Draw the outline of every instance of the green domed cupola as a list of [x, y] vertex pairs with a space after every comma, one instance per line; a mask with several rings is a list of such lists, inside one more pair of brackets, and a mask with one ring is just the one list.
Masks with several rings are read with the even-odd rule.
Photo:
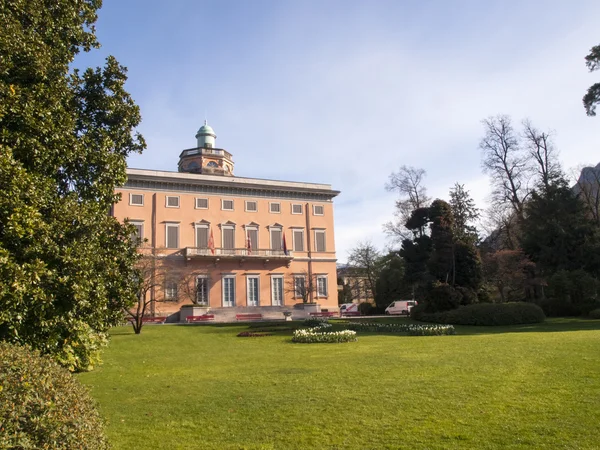
[[196, 135], [198, 147], [203, 148], [214, 148], [215, 146], [216, 135], [212, 127], [208, 125], [206, 119], [203, 126], [201, 126]]

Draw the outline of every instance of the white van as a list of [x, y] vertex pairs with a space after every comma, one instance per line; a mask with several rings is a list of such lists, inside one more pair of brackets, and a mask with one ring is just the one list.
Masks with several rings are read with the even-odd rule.
[[417, 303], [416, 301], [412, 300], [399, 300], [391, 303], [385, 310], [385, 314], [390, 315], [398, 314], [403, 315], [409, 315], [410, 311]]
[[358, 304], [352, 303], [345, 303], [341, 305], [340, 306], [340, 314], [342, 314], [349, 313], [354, 314], [358, 313]]

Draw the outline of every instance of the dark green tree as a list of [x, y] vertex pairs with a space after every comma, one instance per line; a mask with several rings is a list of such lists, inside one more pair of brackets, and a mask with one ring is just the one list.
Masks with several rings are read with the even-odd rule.
[[[599, 83], [592, 84], [583, 98], [583, 102], [587, 116], [596, 116], [596, 107], [600, 102], [600, 81]], [[600, 69], [600, 45], [592, 47], [589, 54], [585, 57], [586, 65], [590, 72]]]
[[429, 271], [433, 277], [439, 281], [445, 283], [454, 283], [454, 237], [453, 232], [454, 224], [451, 206], [447, 202], [438, 199], [431, 203], [429, 210], [429, 216], [431, 223], [431, 239], [433, 247], [433, 251], [428, 264]]
[[382, 257], [382, 266], [376, 283], [377, 289], [376, 288], [375, 302], [378, 310], [382, 313], [392, 301], [407, 298], [412, 298], [412, 287], [405, 282], [405, 265], [404, 261], [397, 252], [390, 252], [389, 254]]
[[134, 267], [138, 255], [131, 239], [132, 227], [120, 224], [107, 214], [113, 203], [119, 200], [113, 191], [126, 180], [126, 157], [132, 152], [140, 152], [145, 146], [143, 138], [133, 132], [140, 121], [139, 109], [125, 90], [126, 70], [109, 56], [104, 67], [79, 71], [70, 69], [76, 54], [99, 46], [93, 28], [101, 1], [10, 0], [0, 2], [0, 146], [0, 339], [29, 345], [55, 357], [59, 362], [72, 370], [86, 370], [95, 363], [99, 349], [106, 340], [108, 329], [122, 320], [122, 310], [134, 301], [138, 285]]
[[449, 203], [451, 207], [453, 222], [453, 230], [454, 240], [462, 242], [476, 244], [478, 239], [478, 234], [474, 223], [480, 216], [479, 211], [468, 191], [464, 189], [464, 185], [457, 183], [450, 190], [450, 199]]

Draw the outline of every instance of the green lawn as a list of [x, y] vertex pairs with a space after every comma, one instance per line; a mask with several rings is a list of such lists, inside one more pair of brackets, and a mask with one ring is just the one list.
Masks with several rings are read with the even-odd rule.
[[457, 327], [457, 336], [417, 337], [359, 334], [358, 342], [342, 344], [291, 344], [289, 331], [279, 331], [273, 337], [239, 338], [235, 336], [249, 325], [229, 326], [208, 325], [192, 326], [149, 325], [136, 337], [129, 328], [115, 329], [109, 348], [104, 353], [104, 364], [92, 372], [79, 375], [79, 379], [90, 388], [108, 422], [107, 431], [115, 449], [191, 448], [226, 449], [390, 448], [425, 449], [473, 448], [598, 449], [600, 445], [600, 322], [561, 318], [539, 325], [495, 328]]

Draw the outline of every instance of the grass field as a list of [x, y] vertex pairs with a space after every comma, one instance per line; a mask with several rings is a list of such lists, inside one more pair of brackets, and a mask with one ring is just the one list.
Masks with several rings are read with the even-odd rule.
[[79, 379], [90, 388], [108, 422], [107, 431], [115, 449], [303, 449], [314, 448], [337, 449], [435, 449], [472, 448], [599, 449], [600, 441], [600, 321], [558, 318], [539, 325], [495, 328], [459, 327], [457, 336], [411, 337], [392, 335], [359, 334], [358, 342], [339, 344], [292, 344], [290, 331], [280, 331], [271, 337], [239, 338], [235, 336], [249, 325], [145, 326], [141, 335], [135, 336], [129, 328], [115, 329], [109, 348], [104, 353], [104, 364], [92, 372], [79, 375]]

